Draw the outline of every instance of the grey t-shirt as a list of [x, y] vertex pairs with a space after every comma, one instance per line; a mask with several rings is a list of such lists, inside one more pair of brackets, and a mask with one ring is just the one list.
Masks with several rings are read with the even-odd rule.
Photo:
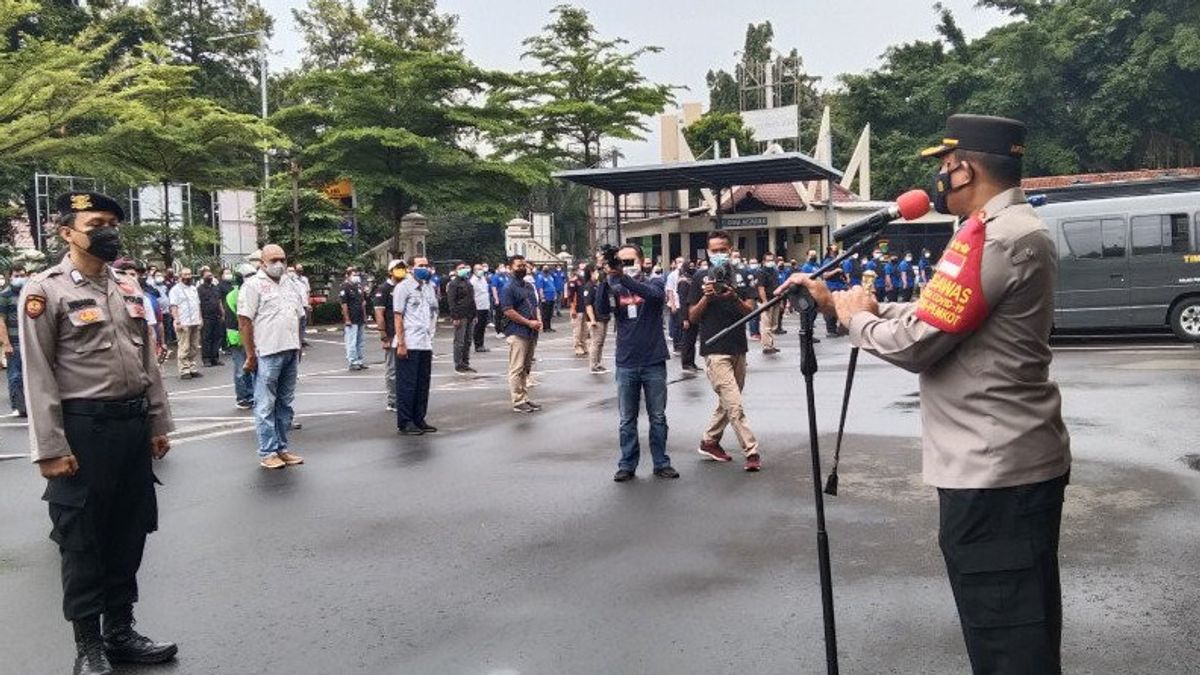
[[304, 314], [299, 299], [291, 282], [285, 279], [279, 282], [272, 279], [261, 269], [256, 275], [246, 280], [238, 295], [237, 314], [251, 319], [254, 325], [254, 339], [257, 356], [264, 356], [300, 348], [299, 327], [298, 319]]

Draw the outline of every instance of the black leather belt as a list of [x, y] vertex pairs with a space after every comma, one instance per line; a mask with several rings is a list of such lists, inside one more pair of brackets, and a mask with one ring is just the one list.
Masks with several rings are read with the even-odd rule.
[[110, 401], [83, 399], [63, 400], [62, 405], [63, 414], [113, 419], [126, 419], [144, 417], [149, 413], [149, 402], [144, 396], [132, 399], [119, 401]]

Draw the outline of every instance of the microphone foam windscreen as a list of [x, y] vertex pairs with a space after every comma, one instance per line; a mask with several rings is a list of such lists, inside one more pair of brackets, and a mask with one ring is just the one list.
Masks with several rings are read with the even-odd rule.
[[928, 194], [923, 190], [919, 189], [915, 189], [902, 194], [896, 201], [902, 217], [907, 220], [915, 220], [925, 215], [930, 209], [930, 199]]

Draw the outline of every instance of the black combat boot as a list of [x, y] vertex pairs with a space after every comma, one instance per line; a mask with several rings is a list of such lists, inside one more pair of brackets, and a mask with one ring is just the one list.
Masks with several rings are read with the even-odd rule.
[[104, 652], [104, 642], [101, 635], [99, 616], [73, 621], [77, 655], [73, 671], [73, 675], [111, 675], [114, 671]]
[[160, 663], [173, 659], [178, 650], [177, 644], [168, 642], [155, 642], [135, 631], [131, 605], [107, 611], [104, 615], [104, 625], [103, 642], [108, 658], [115, 662], [150, 663]]

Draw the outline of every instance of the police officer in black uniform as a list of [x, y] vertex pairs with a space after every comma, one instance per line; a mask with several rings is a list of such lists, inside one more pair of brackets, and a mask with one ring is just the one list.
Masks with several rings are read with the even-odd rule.
[[138, 600], [137, 575], [147, 534], [157, 529], [157, 505], [151, 461], [167, 454], [173, 424], [146, 321], [141, 287], [109, 266], [119, 252], [118, 226], [125, 216], [119, 205], [103, 194], [73, 192], [56, 200], [58, 234], [70, 249], [60, 263], [33, 277], [21, 296], [20, 333], [33, 460], [48, 481], [44, 495], [53, 527], [51, 537], [61, 549], [64, 617], [73, 623], [76, 643], [75, 675], [101, 675], [113, 672], [110, 660], [153, 664], [174, 658], [176, 644], [152, 641], [134, 630], [133, 604]]

